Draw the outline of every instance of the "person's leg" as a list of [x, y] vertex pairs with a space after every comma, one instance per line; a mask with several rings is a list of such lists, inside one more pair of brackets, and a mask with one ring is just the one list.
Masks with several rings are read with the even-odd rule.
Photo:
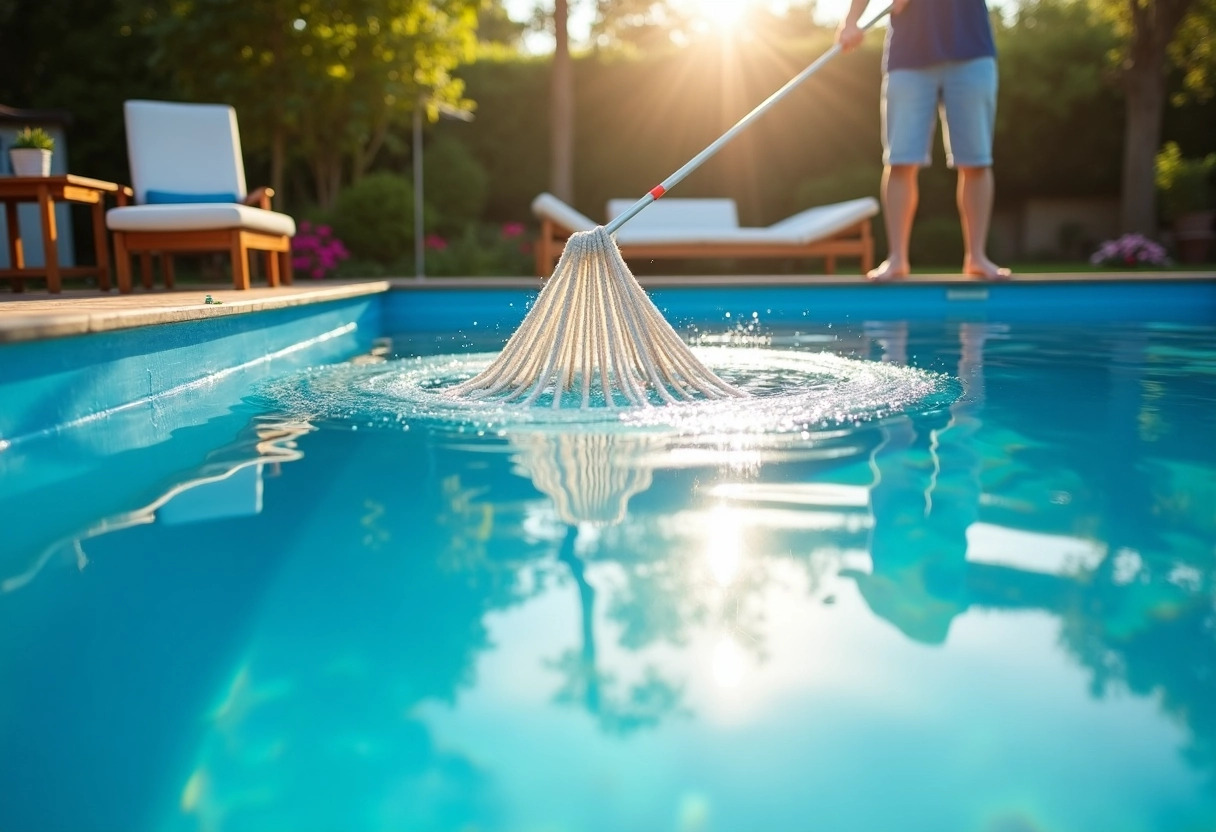
[[958, 169], [957, 200], [964, 242], [963, 273], [986, 279], [1003, 279], [1009, 277], [1009, 270], [996, 266], [987, 256], [986, 247], [991, 218], [995, 187], [992, 169], [992, 138], [995, 121], [997, 74], [995, 58], [984, 58], [948, 65], [943, 82], [944, 138], [948, 164]]
[[888, 245], [888, 258], [866, 276], [872, 280], [889, 280], [903, 278], [909, 273], [909, 240], [918, 200], [918, 168], [930, 163], [933, 130], [936, 122], [939, 80], [935, 72], [923, 70], [896, 70], [884, 75], [882, 93], [882, 116], [884, 159], [884, 169], [881, 192]]
[[1003, 279], [1010, 276], [1009, 269], [996, 266], [987, 256], [986, 247], [994, 196], [994, 178], [991, 166], [959, 166], [958, 174], [957, 201], [961, 219], [964, 244], [963, 273], [987, 279]]
[[918, 202], [918, 177], [919, 167], [915, 165], [887, 165], [884, 169], [881, 192], [888, 245], [888, 257], [881, 264], [866, 274], [870, 280], [890, 280], [908, 276], [910, 266], [908, 253], [911, 229]]

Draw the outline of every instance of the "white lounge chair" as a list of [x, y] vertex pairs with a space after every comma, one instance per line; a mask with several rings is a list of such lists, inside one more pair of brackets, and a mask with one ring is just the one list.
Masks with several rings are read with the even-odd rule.
[[[871, 222], [880, 209], [877, 200], [868, 197], [811, 208], [766, 227], [739, 227], [734, 200], [722, 198], [664, 198], [647, 207], [616, 232], [617, 244], [626, 258], [672, 259], [681, 258], [824, 258], [826, 274], [835, 274], [836, 257], [858, 257], [862, 274], [873, 267], [873, 240]], [[592, 229], [599, 225], [552, 194], [542, 193], [532, 201], [532, 211], [541, 221], [541, 235], [536, 250], [536, 273], [542, 277], [550, 275], [570, 233]], [[606, 209], [609, 220], [631, 206], [635, 200], [611, 199]]]
[[269, 210], [273, 190], [264, 187], [248, 193], [235, 111], [230, 106], [131, 100], [123, 103], [130, 169], [136, 205], [110, 209], [105, 220], [113, 235], [117, 281], [121, 292], [131, 292], [130, 253], [141, 252], [144, 288], [152, 288], [149, 254], [160, 253], [166, 284], [173, 286], [172, 253], [224, 251], [231, 254], [234, 288], [249, 289], [249, 251], [265, 251], [267, 279], [270, 286], [292, 282], [290, 240], [296, 229], [292, 217]]

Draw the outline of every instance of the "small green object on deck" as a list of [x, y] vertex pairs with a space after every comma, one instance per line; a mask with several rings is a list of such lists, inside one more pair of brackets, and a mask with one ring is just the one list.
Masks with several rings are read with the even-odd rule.
[[217, 301], [213, 299], [211, 295], [207, 294], [203, 303], [211, 305], [219, 305], [223, 303], [222, 301]]

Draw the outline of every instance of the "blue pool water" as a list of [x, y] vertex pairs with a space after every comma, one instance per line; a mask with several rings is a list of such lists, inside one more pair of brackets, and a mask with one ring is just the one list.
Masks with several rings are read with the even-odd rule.
[[472, 353], [494, 346], [496, 333], [401, 334], [375, 346], [336, 339], [323, 361], [282, 352], [272, 364], [182, 388], [175, 400], [15, 443], [0, 456], [0, 830], [7, 832], [346, 830], [612, 831], [864, 830], [1014, 832], [1210, 832], [1216, 824], [1216, 325], [1202, 322], [1038, 323], [890, 317], [702, 332], [705, 341], [904, 367], [944, 381], [879, 414], [822, 414], [774, 435], [719, 429], [560, 430], [418, 417], [389, 388], [369, 398], [325, 379], [390, 378], [427, 355]]

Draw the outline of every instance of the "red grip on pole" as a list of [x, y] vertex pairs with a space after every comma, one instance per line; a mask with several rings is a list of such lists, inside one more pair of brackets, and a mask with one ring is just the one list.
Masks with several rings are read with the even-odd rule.
[[651, 189], [649, 193], [655, 200], [659, 199], [665, 193], [666, 189], [660, 184]]

